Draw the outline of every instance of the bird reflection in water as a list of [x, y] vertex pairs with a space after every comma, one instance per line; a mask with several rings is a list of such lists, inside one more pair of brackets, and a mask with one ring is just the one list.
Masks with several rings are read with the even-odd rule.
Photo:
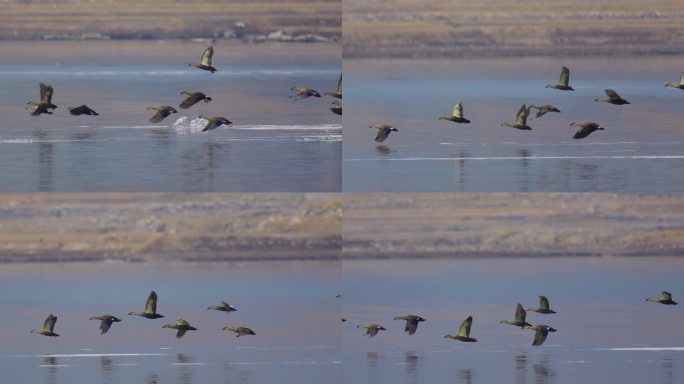
[[661, 363], [662, 373], [662, 382], [665, 384], [672, 384], [675, 382], [673, 378], [673, 374], [674, 368], [673, 360], [669, 357], [664, 357]]
[[112, 359], [107, 356], [102, 356], [100, 359], [100, 367], [102, 375], [102, 383], [108, 384], [114, 382], [112, 374], [113, 374], [113, 366]]
[[527, 357], [525, 354], [515, 355], [515, 369], [516, 375], [515, 384], [526, 384], [527, 380], [526, 379]]
[[231, 365], [229, 361], [224, 361], [223, 366], [223, 382], [226, 384], [252, 384], [256, 383], [256, 375], [254, 369], [255, 365]]
[[453, 159], [454, 157], [454, 165], [457, 170], [455, 173], [455, 177], [457, 178], [458, 187], [461, 192], [465, 190], [465, 170], [466, 158], [469, 156], [468, 153], [462, 150], [457, 150], [459, 151], [454, 152]]
[[176, 361], [179, 366], [178, 377], [178, 384], [189, 384], [193, 383], [193, 378], [194, 370], [192, 366], [187, 366], [193, 361], [192, 357], [182, 353], [178, 353], [176, 356]]
[[406, 375], [408, 382], [413, 383], [419, 383], [418, 376], [418, 371], [422, 358], [423, 357], [418, 356], [416, 352], [412, 351], [406, 351], [405, 354], [405, 362], [404, 360], [405, 365]]
[[57, 358], [53, 356], [47, 356], [43, 358], [42, 367], [45, 367], [46, 376], [45, 374], [45, 384], [53, 384], [57, 383], [57, 377], [56, 377], [58, 369], [58, 365]]
[[392, 153], [393, 151], [390, 147], [383, 145], [376, 145], [376, 151], [379, 156], [386, 157]]
[[553, 367], [550, 355], [546, 354], [541, 357], [540, 362], [533, 364], [534, 376], [534, 380], [535, 384], [543, 384], [553, 382], [555, 377], [555, 371]]
[[38, 142], [38, 157], [39, 171], [38, 190], [41, 192], [48, 192], [52, 191], [53, 177], [53, 166], [54, 154], [53, 148], [54, 144], [45, 140], [51, 139], [50, 132], [46, 131], [36, 131], [33, 135]]
[[461, 384], [472, 384], [472, 380], [474, 375], [474, 371], [471, 369], [459, 369], [458, 374], [458, 382]]

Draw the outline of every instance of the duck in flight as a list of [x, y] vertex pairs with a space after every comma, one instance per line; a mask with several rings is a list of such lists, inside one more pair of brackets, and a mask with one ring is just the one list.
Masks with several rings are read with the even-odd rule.
[[212, 98], [200, 92], [194, 92], [182, 91], [181, 94], [187, 96], [185, 100], [178, 107], [182, 109], [187, 109], [201, 101], [208, 103], [212, 101]]
[[72, 115], [77, 116], [84, 115], [99, 116], [99, 114], [95, 111], [86, 105], [80, 105], [82, 106], [75, 107], [71, 107], [67, 108], [67, 111]]
[[680, 76], [680, 78], [679, 83], [668, 83], [664, 85], [667, 87], [675, 88], [677, 89], [684, 90], [684, 74], [683, 72]]
[[648, 301], [660, 303], [666, 305], [677, 305], [678, 303], [672, 299], [672, 296], [670, 292], [666, 291], [662, 291], [661, 296], [658, 297], [646, 298], [645, 301]]
[[163, 328], [177, 329], [176, 338], [180, 339], [186, 332], [191, 330], [192, 331], [196, 330], [198, 329], [194, 327], [189, 324], [186, 320], [182, 319], [178, 319], [176, 323], [172, 324], [167, 324], [162, 327]]
[[54, 327], [57, 320], [57, 317], [52, 314], [50, 314], [45, 320], [42, 328], [38, 329], [32, 329], [30, 332], [52, 337], [58, 337], [59, 334], [54, 333]]
[[398, 129], [395, 128], [390, 125], [386, 124], [380, 124], [378, 125], [372, 125], [368, 127], [371, 128], [375, 128], [379, 131], [378, 132], [374, 140], [377, 142], [384, 142], [390, 134], [391, 132], [396, 131], [398, 132]]
[[414, 315], [406, 315], [402, 316], [398, 316], [393, 319], [396, 320], [406, 320], [405, 331], [412, 335], [416, 332], [419, 322], [422, 322], [426, 320], [420, 316]]
[[574, 89], [570, 86], [569, 85], [569, 77], [570, 73], [568, 68], [564, 66], [562, 68], [559, 81], [557, 84], [547, 84], [545, 88], [550, 88], [567, 91], [574, 91]]
[[115, 322], [119, 322], [122, 320], [112, 315], [102, 315], [100, 316], [93, 316], [88, 319], [91, 320], [99, 320], [101, 321], [100, 326], [101, 334], [105, 334], [110, 329], [111, 325]]
[[615, 91], [611, 89], [605, 89], [604, 93], [608, 96], [606, 97], [599, 97], [594, 99], [595, 102], [606, 102], [611, 104], [618, 105], [630, 104], [630, 102], [623, 98]]
[[294, 95], [288, 96], [294, 100], [298, 100], [303, 98], [316, 97], [321, 97], [321, 94], [317, 91], [311, 88], [303, 87], [291, 87], [291, 90], [295, 91], [297, 93]]
[[538, 110], [537, 115], [536, 113], [535, 118], [539, 118], [550, 112], [560, 113], [561, 111], [557, 108], [551, 105], [546, 104], [544, 105], [537, 106], [535, 105], [531, 105], [527, 108], [531, 109], [534, 108]]
[[176, 109], [170, 106], [150, 106], [146, 109], [156, 111], [156, 113], [153, 117], [148, 120], [154, 123], [158, 123], [165, 119], [168, 116], [173, 113], [177, 113]]
[[40, 83], [39, 87], [40, 93], [40, 101], [36, 102], [31, 101], [26, 103], [28, 104], [25, 109], [33, 111], [31, 113], [32, 116], [37, 116], [41, 114], [52, 114], [57, 107], [56, 105], [52, 103], [52, 98], [54, 90], [52, 86], [45, 85], [44, 83]]
[[156, 310], [157, 306], [157, 295], [155, 291], [151, 291], [146, 302], [145, 310], [142, 312], [130, 312], [129, 315], [141, 316], [150, 319], [154, 319], [163, 318], [164, 316], [160, 314], [157, 314]]
[[257, 335], [254, 331], [249, 328], [242, 326], [226, 326], [222, 328], [222, 330], [231, 331], [235, 333], [236, 333], [236, 337], [239, 337], [243, 335]]
[[592, 122], [572, 122], [569, 126], [576, 126], [580, 127], [572, 138], [576, 139], [580, 139], [584, 138], [588, 136], [592, 133], [597, 130], [604, 130], [604, 127], [596, 123]]
[[515, 320], [501, 320], [500, 323], [504, 323], [516, 326], [523, 328], [526, 326], [532, 326], [532, 324], [526, 322], [526, 311], [519, 302], [516, 307], [515, 316]]
[[208, 122], [205, 126], [202, 132], [210, 131], [224, 125], [230, 125], [233, 123], [224, 117], [211, 117], [202, 115], [198, 117], [207, 120]]
[[332, 112], [337, 115], [342, 115], [342, 106], [339, 102], [338, 100], [334, 100], [332, 103], [333, 106], [329, 108], [331, 112]]
[[357, 328], [362, 328], [366, 329], [366, 335], [370, 338], [374, 337], [378, 334], [380, 330], [385, 330], [387, 329], [378, 324], [374, 323], [368, 323], [370, 324], [365, 324], [357, 325]]
[[532, 345], [535, 346], [539, 346], [543, 344], [547, 337], [549, 332], [556, 332], [557, 330], [547, 325], [539, 324], [541, 325], [527, 326], [523, 327], [526, 329], [531, 329], [535, 331], [535, 334]]
[[214, 51], [213, 47], [211, 44], [205, 51], [202, 56], [200, 64], [192, 63], [187, 65], [198, 68], [203, 70], [208, 71], [213, 74], [217, 69], [213, 65], [212, 59]]
[[449, 338], [457, 340], [464, 342], [477, 342], [477, 339], [469, 337], [473, 319], [472, 316], [467, 317], [461, 324], [457, 335], [451, 335], [449, 334], [443, 337], [445, 338]]
[[527, 123], [527, 119], [529, 115], [530, 110], [528, 109], [524, 103], [519, 110], [516, 115], [516, 119], [515, 123], [502, 123], [501, 126], [506, 126], [514, 128], [521, 130], [533, 130]]
[[221, 301], [219, 305], [213, 306], [208, 307], [207, 310], [212, 310], [223, 311], [227, 313], [228, 314], [232, 311], [237, 311], [237, 309], [228, 303], [224, 301]]
[[556, 313], [556, 312], [550, 309], [550, 306], [549, 301], [546, 296], [540, 295], [539, 298], [539, 306], [538, 308], [534, 308], [530, 307], [526, 309], [526, 311], [537, 312], [537, 313], [548, 314], [552, 314]]
[[463, 107], [461, 103], [457, 103], [453, 108], [452, 111], [452, 116], [443, 116], [439, 117], [439, 120], [445, 120], [454, 122], [459, 123], [470, 123], [470, 120], [467, 119], [463, 117]]

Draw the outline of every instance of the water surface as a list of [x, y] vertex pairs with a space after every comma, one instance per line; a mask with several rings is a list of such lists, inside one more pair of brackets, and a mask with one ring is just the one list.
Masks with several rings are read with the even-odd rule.
[[[219, 71], [213, 74], [186, 66], [200, 56], [206, 44], [137, 42], [131, 50], [122, 42], [80, 42], [82, 43], [27, 44], [28, 48], [3, 45], [4, 51], [24, 58], [8, 57], [0, 61], [0, 108], [3, 118], [0, 122], [0, 192], [36, 191], [179, 191], [201, 192], [220, 191], [339, 191], [341, 187], [341, 118], [329, 111], [330, 97], [295, 101], [289, 98], [291, 86], [308, 86], [324, 92], [335, 90], [340, 70], [339, 58], [329, 46], [322, 55], [314, 48], [299, 48], [298, 56], [277, 45], [249, 49], [217, 44], [214, 60]], [[147, 121], [154, 114], [145, 107], [156, 105], [178, 106], [184, 98], [180, 91], [202, 91], [214, 99], [211, 103], [199, 103], [189, 109], [181, 110], [157, 124]], [[60, 107], [54, 115], [31, 116], [24, 109], [25, 102], [39, 99], [38, 85], [41, 81], [55, 88], [53, 102]], [[173, 125], [196, 119], [199, 115], [226, 116], [234, 125], [207, 133]], [[68, 115], [67, 107], [86, 104], [100, 113], [98, 117]]]
[[[663, 87], [665, 83], [677, 81], [682, 70], [680, 57], [662, 58], [576, 58], [563, 60], [543, 58], [474, 60], [394, 60], [345, 60], [346, 98], [343, 186], [345, 191], [617, 191], [643, 192], [684, 191], [684, 150], [684, 129], [681, 123], [684, 91]], [[523, 131], [499, 126], [504, 122], [513, 122], [518, 109], [523, 104], [553, 104], [563, 112], [528, 121], [533, 131]], [[596, 121], [606, 128], [580, 140], [571, 139], [576, 129], [568, 125], [574, 121]], [[570, 68], [573, 93], [544, 88], [546, 84], [557, 82], [562, 64]], [[613, 88], [633, 104], [622, 106], [593, 102], [594, 98], [602, 96], [605, 88]], [[388, 122], [398, 129], [382, 145], [373, 141], [376, 131], [368, 125]], [[437, 119], [451, 114], [452, 106], [460, 101], [471, 124], [459, 124]]]
[[[339, 289], [340, 266], [338, 262], [268, 262], [264, 263], [188, 264], [167, 265], [153, 264], [68, 264], [4, 265], [0, 272], [0, 287], [5, 293], [0, 300], [0, 371], [5, 382], [56, 383], [86, 382], [91, 383], [263, 383], [340, 382], [341, 358], [339, 325], [340, 303], [334, 297]], [[159, 296], [157, 311], [165, 318], [153, 320], [127, 315], [130, 311], [142, 311], [148, 294], [153, 288]], [[47, 337], [29, 333], [31, 328], [39, 328], [50, 312], [58, 316], [55, 330], [61, 337]], [[176, 340], [174, 331], [161, 326], [179, 318], [185, 319], [198, 329]], [[100, 335], [98, 321], [88, 321], [89, 316], [109, 313], [122, 318], [104, 335]], [[258, 335], [237, 337], [233, 333], [220, 330], [225, 325], [243, 325], [252, 328]], [[230, 314], [205, 309], [226, 300], [239, 310]]]
[[[482, 383], [502, 382], [535, 383], [619, 382], [623, 383], [678, 382], [684, 362], [684, 335], [680, 330], [684, 315], [681, 306], [667, 306], [643, 301], [646, 296], [657, 296], [662, 288], [681, 293], [684, 289], [681, 277], [684, 260], [666, 257], [642, 258], [576, 258], [490, 259], [344, 261], [343, 314], [348, 321], [343, 324], [343, 351], [345, 383], [372, 382], [414, 383], [437, 382]], [[534, 324], [548, 324], [557, 329], [541, 347], [532, 347], [533, 333], [498, 321], [513, 318], [516, 302], [526, 307], [537, 306], [540, 293], [546, 295], [557, 314], [549, 315], [530, 313], [527, 320]], [[444, 338], [445, 334], [456, 334], [462, 321], [471, 314], [474, 319], [471, 335], [479, 342], [466, 343]], [[404, 322], [391, 319], [404, 314], [416, 314], [425, 318], [414, 335], [404, 334]], [[389, 329], [372, 338], [367, 338], [356, 324], [378, 322]]]

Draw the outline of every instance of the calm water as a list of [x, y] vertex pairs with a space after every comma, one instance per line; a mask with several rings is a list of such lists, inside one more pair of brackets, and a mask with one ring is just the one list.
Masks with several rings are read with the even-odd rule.
[[[676, 82], [683, 70], [681, 57], [645, 59], [527, 59], [436, 61], [382, 61], [345, 60], [346, 102], [343, 189], [347, 191], [625, 191], [636, 192], [684, 191], [684, 130], [681, 105], [684, 101], [684, 92], [663, 87], [666, 82]], [[522, 131], [499, 126], [503, 122], [513, 122], [518, 109], [523, 104], [553, 104], [563, 112], [528, 121], [533, 131]], [[568, 125], [573, 121], [595, 121], [607, 128], [581, 140], [572, 140], [575, 128]], [[574, 93], [543, 88], [546, 84], [557, 82], [562, 64], [570, 67]], [[633, 104], [624, 106], [593, 102], [594, 98], [602, 96], [605, 88], [613, 88]], [[455, 102], [463, 102], [465, 115], [472, 124], [459, 124], [437, 120], [439, 116], [450, 115]], [[367, 127], [376, 123], [390, 123], [398, 129], [381, 145], [373, 141], [376, 131]]]
[[[339, 383], [342, 372], [340, 341], [340, 300], [333, 298], [339, 291], [340, 264], [336, 262], [268, 262], [264, 263], [233, 263], [197, 266], [184, 264], [175, 266], [102, 264], [92, 265], [4, 265], [0, 271], [0, 288], [5, 292], [0, 299], [0, 370], [3, 382], [48, 383], [289, 383], [316, 382]], [[153, 320], [126, 315], [131, 311], [142, 311], [150, 289], [155, 289], [159, 297], [157, 310], [166, 318]], [[30, 329], [40, 327], [49, 312], [58, 316], [55, 330], [61, 337], [46, 337], [29, 333]], [[162, 329], [162, 325], [173, 322], [182, 317], [199, 329], [176, 340], [174, 330]], [[114, 324], [107, 334], [99, 335], [99, 322], [87, 320], [89, 316], [106, 313], [120, 317], [122, 322]], [[258, 335], [235, 338], [233, 333], [220, 330], [225, 325], [243, 325], [252, 328]], [[205, 309], [226, 300], [239, 310], [230, 314]]]
[[[37, 191], [339, 191], [341, 187], [341, 117], [329, 112], [330, 97], [296, 101], [288, 98], [294, 85], [314, 87], [322, 92], [335, 90], [340, 70], [339, 58], [317, 55], [305, 61], [297, 61], [281, 48], [263, 48], [271, 53], [233, 51], [231, 47], [217, 46], [214, 61], [219, 70], [214, 75], [186, 66], [200, 56], [206, 44], [166, 44], [163, 49], [170, 53], [156, 59], [153, 52], [140, 61], [133, 52], [115, 56], [101, 50], [89, 54], [88, 48], [102, 43], [82, 43], [75, 49], [77, 58], [56, 58], [55, 50], [43, 47], [45, 54], [22, 52], [31, 59], [21, 63], [12, 58], [0, 60], [0, 109], [3, 117], [0, 123], [0, 192]], [[179, 94], [183, 90], [203, 92], [214, 99], [210, 104], [201, 103], [172, 115], [157, 125], [148, 121], [153, 114], [145, 108], [150, 105], [177, 105], [185, 98]], [[59, 107], [54, 115], [30, 116], [24, 109], [25, 102], [39, 98], [38, 85], [41, 81], [55, 88], [53, 100]], [[220, 128], [207, 134], [179, 123], [197, 118], [201, 114], [226, 117], [235, 124], [229, 128]], [[100, 113], [99, 117], [68, 115], [66, 108], [86, 104]], [[274, 58], [281, 49], [283, 59]]]
[[[684, 290], [681, 274], [684, 269], [684, 261], [677, 258], [607, 258], [590, 258], [357, 261], [344, 261], [344, 298], [343, 353], [345, 382], [422, 383], [433, 382], [480, 383], [506, 382], [523, 383], [576, 383], [580, 382], [665, 383], [681, 382], [684, 371], [684, 335], [681, 331], [684, 314], [681, 306], [667, 306], [643, 301], [646, 296], [657, 296], [664, 288], [680, 295]], [[548, 315], [529, 313], [527, 321], [551, 325], [559, 331], [550, 334], [542, 346], [532, 348], [533, 332], [497, 322], [504, 319], [512, 319], [517, 301], [526, 307], [538, 305], [538, 294], [545, 294], [558, 314]], [[471, 336], [479, 340], [475, 343], [464, 343], [442, 337], [457, 333], [460, 323], [470, 314], [474, 319]], [[427, 319], [411, 337], [403, 332], [404, 322], [392, 320], [395, 315], [418, 314]], [[378, 322], [388, 329], [374, 338], [367, 338], [355, 324]]]

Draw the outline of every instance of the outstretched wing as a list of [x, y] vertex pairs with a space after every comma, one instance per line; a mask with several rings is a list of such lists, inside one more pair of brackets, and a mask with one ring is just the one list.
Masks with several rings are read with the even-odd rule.
[[472, 316], [469, 316], [468, 318], [463, 321], [460, 327], [458, 335], [464, 337], [468, 338], [470, 333], [472, 322]]
[[156, 313], [157, 303], [157, 295], [155, 291], [151, 291], [151, 292], [146, 302], [145, 311], [143, 312], [148, 313]]
[[559, 84], [566, 86], [570, 85], [569, 84], [569, 75], [570, 77], [569, 69], [563, 65], [560, 77]]
[[452, 115], [457, 118], [462, 118], [463, 116], [463, 108], [461, 103], [457, 103], [459, 104], [454, 105]]
[[46, 97], [47, 91], [48, 86], [43, 83], [40, 83], [39, 87], [40, 93], [40, 100], [42, 101], [46, 101]]
[[341, 74], [339, 79], [338, 82], [337, 91], [338, 93], [342, 93], [342, 74]]
[[543, 326], [537, 328], [533, 342], [532, 346], [539, 346], [543, 344], [549, 332], [547, 327]]
[[204, 95], [198, 92], [194, 92], [196, 93], [193, 93], [184, 100], [179, 106], [181, 109], [185, 109], [189, 108], [203, 99], [204, 99]]
[[515, 320], [518, 322], [523, 322], [524, 324], [526, 317], [526, 312], [525, 310], [519, 302], [516, 307], [515, 316]]
[[202, 59], [201, 64], [207, 66], [212, 66], [213, 48], [213, 46], [209, 46], [205, 51], [202, 56]]
[[380, 127], [382, 128], [378, 128], [378, 132], [374, 140], [377, 142], [382, 142], [386, 140], [389, 135], [390, 131], [391, 132], [389, 128], [385, 127]]
[[43, 329], [46, 330], [50, 331], [48, 332], [53, 332], [55, 324], [57, 320], [57, 317], [52, 314], [50, 314], [46, 319], [44, 323]]
[[176, 336], [176, 338], [180, 339], [186, 332], [188, 330], [184, 329], [178, 329]]
[[550, 309], [549, 301], [545, 296], [541, 295], [539, 296], [540, 304], [540, 308], [545, 309]]
[[684, 85], [684, 74], [683, 72], [680, 76], [680, 85]]
[[[157, 123], [162, 121], [168, 114], [162, 109], [160, 110], [158, 110], [156, 114], [151, 118], [150, 117], [150, 122]], [[148, 302], [149, 304], [149, 300], [148, 298]]]
[[101, 334], [105, 334], [110, 328], [113, 322], [113, 318], [106, 318], [102, 320], [100, 325], [101, 333]]
[[672, 296], [670, 292], [664, 291], [662, 293], [662, 297], [667, 300], [672, 300]]
[[529, 115], [529, 109], [525, 106], [527, 105], [523, 104], [517, 113], [516, 118], [516, 124], [521, 125], [526, 125], [526, 121]]
[[377, 335], [379, 331], [379, 326], [375, 325], [370, 325], [367, 329], [367, 333], [369, 336], [369, 338]]
[[203, 130], [203, 132], [215, 129], [218, 127], [216, 120], [207, 120], [209, 121]]
[[415, 333], [416, 332], [419, 321], [415, 318], [410, 318], [412, 319], [407, 320], [405, 331], [408, 331], [409, 335], [411, 335]]
[[619, 99], [621, 98], [616, 91], [615, 91], [611, 89], [605, 89], [605, 94], [612, 100]]

